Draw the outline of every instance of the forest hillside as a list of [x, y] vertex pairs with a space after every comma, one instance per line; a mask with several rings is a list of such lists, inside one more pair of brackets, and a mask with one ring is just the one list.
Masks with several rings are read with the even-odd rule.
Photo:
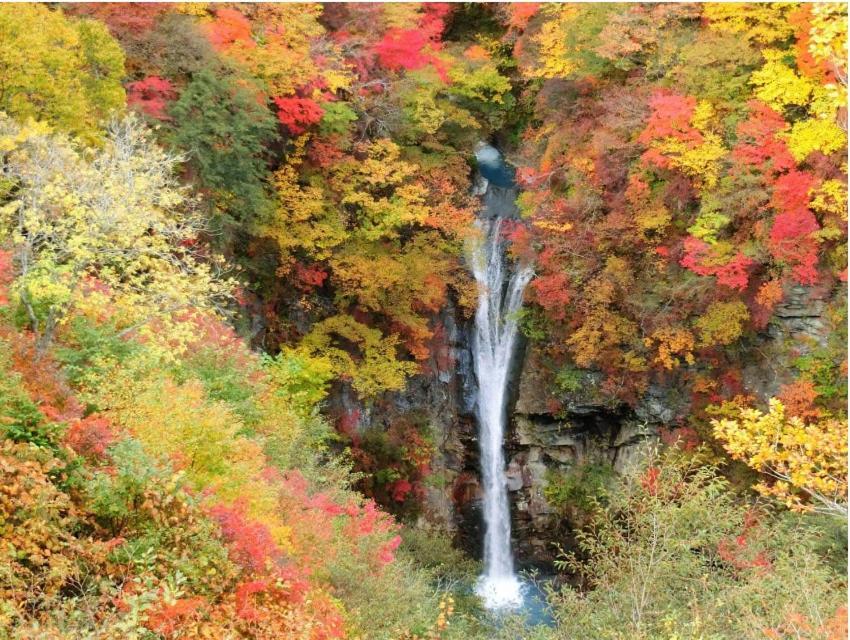
[[[0, 6], [0, 640], [330, 639], [839, 640], [847, 633], [847, 5], [831, 3], [615, 4], [359, 3], [49, 3]], [[537, 606], [493, 612], [476, 596], [483, 498], [474, 403], [482, 372], [470, 365], [484, 292], [473, 275], [469, 248], [482, 239], [481, 215], [501, 193], [506, 214], [492, 242], [505, 247], [504, 265], [531, 265], [522, 308], [499, 322], [516, 323], [519, 347], [505, 387], [507, 535]]]

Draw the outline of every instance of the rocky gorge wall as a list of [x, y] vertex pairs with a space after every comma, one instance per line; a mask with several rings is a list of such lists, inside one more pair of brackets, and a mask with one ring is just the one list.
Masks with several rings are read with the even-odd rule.
[[[509, 404], [509, 427], [506, 441], [507, 479], [511, 503], [513, 545], [520, 568], [537, 567], [550, 571], [557, 552], [556, 543], [568, 549], [572, 535], [564, 518], [546, 501], [545, 490], [550, 473], [563, 474], [588, 463], [609, 464], [617, 474], [626, 474], [636, 467], [648, 450], [658, 444], [660, 428], [688, 415], [689, 399], [674, 384], [653, 384], [634, 407], [611, 403], [600, 392], [601, 373], [584, 370], [574, 392], [559, 391], [543, 355], [531, 344], [524, 344], [517, 355]], [[462, 317], [456, 305], [450, 304], [433, 320], [441, 327], [440, 339], [420, 374], [413, 377], [404, 391], [389, 394], [373, 407], [362, 407], [345, 394], [335, 396], [336, 411], [358, 412], [360, 425], [385, 426], [414, 413], [429, 422], [435, 451], [421, 503], [418, 527], [440, 529], [453, 535], [459, 547], [480, 558], [483, 534], [481, 520], [481, 494], [475, 410], [476, 388], [469, 347], [472, 328], [470, 319]], [[791, 359], [825, 344], [830, 327], [826, 316], [827, 292], [796, 286], [789, 288], [765, 330], [743, 344], [742, 377], [746, 392], [763, 399], [776, 394], [780, 386], [790, 380]]]
[[[591, 371], [582, 372], [576, 392], [558, 393], [551, 371], [535, 348], [531, 346], [526, 350], [518, 376], [517, 393], [512, 412], [511, 428], [506, 445], [508, 453], [508, 484], [512, 499], [514, 548], [521, 563], [546, 567], [555, 559], [556, 543], [569, 547], [570, 532], [564, 520], [547, 501], [544, 491], [549, 473], [564, 473], [586, 464], [609, 464], [617, 474], [628, 474], [638, 466], [647, 452], [658, 444], [660, 427], [669, 426], [686, 417], [690, 410], [689, 398], [673, 384], [653, 384], [634, 407], [609, 404], [599, 391], [601, 375]], [[826, 344], [830, 329], [827, 313], [827, 291], [792, 285], [786, 289], [783, 302], [779, 304], [764, 331], [753, 336], [743, 346], [742, 384], [744, 392], [764, 401], [777, 394], [781, 386], [791, 381], [792, 360]]]

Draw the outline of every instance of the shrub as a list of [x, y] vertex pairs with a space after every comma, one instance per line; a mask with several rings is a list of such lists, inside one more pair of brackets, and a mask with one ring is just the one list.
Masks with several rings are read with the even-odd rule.
[[547, 482], [544, 492], [545, 499], [556, 509], [564, 513], [571, 508], [583, 513], [591, 511], [596, 504], [606, 501], [606, 497], [614, 480], [614, 473], [613, 468], [609, 463], [599, 462], [586, 462], [563, 472], [550, 471], [547, 476]]
[[560, 564], [581, 573], [591, 590], [583, 592], [567, 587], [551, 597], [560, 637], [652, 639], [661, 638], [786, 638], [791, 627], [806, 628], [809, 638], [833, 638], [829, 620], [841, 614], [847, 586], [843, 575], [833, 573], [816, 551], [822, 534], [806, 519], [792, 514], [778, 515], [741, 499], [713, 467], [698, 466], [673, 452], [664, 458], [649, 462], [642, 475], [621, 481], [609, 495], [608, 505], [598, 505], [590, 526], [578, 534], [578, 546], [586, 561], [569, 554]]

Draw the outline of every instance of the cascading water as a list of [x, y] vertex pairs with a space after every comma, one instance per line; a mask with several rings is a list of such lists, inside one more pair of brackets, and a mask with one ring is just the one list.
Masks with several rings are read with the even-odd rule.
[[[503, 448], [506, 422], [508, 375], [518, 333], [517, 313], [521, 307], [524, 289], [533, 275], [531, 264], [511, 264], [506, 255], [502, 224], [506, 214], [512, 212], [515, 189], [490, 186], [486, 194], [483, 216], [477, 223], [481, 233], [468, 255], [478, 288], [478, 298], [473, 346], [473, 361], [478, 384], [477, 411], [484, 497], [484, 572], [479, 581], [477, 591], [487, 607], [495, 609], [520, 606], [523, 600], [521, 584], [514, 571], [510, 537], [511, 527]], [[501, 162], [501, 157], [492, 146], [478, 148], [479, 165], [483, 158], [488, 159], [491, 172], [496, 168], [494, 160]], [[502, 191], [500, 195], [493, 197], [493, 191]]]

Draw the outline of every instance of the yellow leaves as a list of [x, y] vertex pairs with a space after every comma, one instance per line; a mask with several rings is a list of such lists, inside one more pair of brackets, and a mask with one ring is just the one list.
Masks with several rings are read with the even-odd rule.
[[704, 347], [718, 345], [726, 345], [730, 344], [742, 335], [745, 324], [749, 318], [749, 313], [745, 304], [740, 299], [728, 302], [715, 302], [710, 305], [704, 314], [695, 321], [694, 325], [700, 334], [699, 346]]
[[695, 130], [688, 135], [674, 136], [670, 135], [653, 141], [650, 146], [665, 157], [670, 165], [680, 170], [695, 181], [699, 187], [712, 188], [717, 184], [722, 167], [722, 160], [728, 153], [720, 136], [714, 132], [716, 116], [713, 106], [706, 100], [697, 103], [689, 122]]
[[786, 61], [786, 53], [776, 49], [766, 49], [762, 52], [766, 62], [763, 67], [752, 74], [750, 82], [755, 88], [755, 94], [758, 99], [768, 104], [780, 113], [788, 106], [804, 106], [808, 105], [818, 84], [813, 80], [798, 74]]
[[[398, 337], [394, 335], [383, 337], [380, 331], [359, 322], [347, 315], [337, 315], [317, 323], [303, 340], [300, 347], [308, 353], [328, 358], [332, 364], [335, 374], [351, 381], [353, 387], [365, 398], [371, 398], [383, 391], [403, 389], [407, 377], [418, 371], [418, 365], [412, 362], [398, 361], [397, 356]], [[352, 356], [351, 348], [345, 345], [352, 345], [357, 353]]]
[[[34, 120], [33, 118], [27, 118], [25, 122], [17, 127], [6, 128], [1, 132], [0, 139], [0, 151], [5, 152], [10, 152], [21, 147], [24, 143], [33, 138], [37, 138], [47, 136], [52, 133], [52, 128], [47, 122]], [[0, 113], [0, 119], [8, 114]]]
[[655, 364], [663, 366], [666, 370], [672, 370], [679, 367], [683, 361], [690, 365], [694, 364], [695, 360], [692, 352], [695, 345], [694, 335], [686, 329], [678, 327], [665, 327], [657, 330], [649, 337], [644, 339], [644, 345], [649, 348], [655, 348], [657, 352], [653, 360]]
[[824, 180], [817, 188], [812, 191], [809, 205], [812, 210], [824, 216], [829, 215], [833, 215], [847, 223], [848, 218], [847, 207], [848, 196], [846, 183], [842, 181], [834, 179]]
[[721, 138], [712, 132], [704, 135], [703, 143], [695, 147], [675, 139], [669, 139], [657, 146], [670, 160], [673, 165], [681, 170], [687, 175], [703, 183], [705, 187], [710, 188], [716, 186], [719, 177], [721, 166], [720, 162], [727, 152], [722, 143]]
[[410, 29], [411, 25], [418, 24], [422, 17], [421, 6], [415, 3], [387, 3], [383, 8], [381, 16], [387, 27], [391, 28], [406, 29]]
[[346, 232], [341, 216], [326, 201], [325, 193], [320, 184], [299, 184], [298, 172], [293, 164], [284, 164], [274, 176], [273, 180], [278, 200], [278, 205], [272, 221], [264, 229], [265, 234], [275, 240], [284, 256], [299, 248], [307, 249], [317, 260], [327, 259], [332, 253], [333, 249], [345, 240]]
[[312, 355], [304, 349], [295, 349], [284, 347], [279, 355], [273, 359], [266, 357], [264, 369], [271, 381], [274, 394], [282, 396], [287, 404], [303, 415], [311, 415], [317, 405], [324, 400], [328, 392], [328, 385], [334, 376], [334, 364], [327, 355], [317, 354]]
[[[322, 78], [324, 79], [327, 91], [333, 94], [342, 89], [348, 89], [352, 82], [352, 71], [347, 68], [330, 68], [322, 71]], [[316, 94], [321, 92], [317, 89], [314, 93], [315, 98]]]
[[788, 416], [781, 402], [773, 397], [766, 414], [755, 408], [740, 407], [737, 419], [726, 418], [712, 421], [715, 434], [732, 457], [743, 461], [749, 466], [773, 478], [776, 482], [759, 484], [755, 487], [760, 493], [778, 498], [790, 508], [800, 510], [819, 509], [846, 514], [847, 492], [847, 444], [848, 432], [846, 419], [826, 418], [805, 422], [797, 416]]
[[703, 16], [708, 19], [710, 28], [716, 31], [741, 35], [746, 39], [762, 44], [786, 41], [793, 33], [793, 28], [787, 17], [796, 7], [797, 3], [723, 3], [706, 3], [703, 8]]
[[[627, 261], [615, 256], [609, 256], [603, 271], [587, 284], [588, 291], [584, 316], [582, 323], [566, 340], [577, 366], [584, 368], [590, 367], [615, 353], [624, 351], [623, 347], [633, 345], [637, 339], [638, 327], [632, 320], [611, 309], [612, 304], [633, 282], [634, 276]], [[644, 364], [638, 356], [630, 351], [622, 355], [626, 368], [633, 371], [643, 370]]]
[[549, 18], [543, 24], [534, 41], [541, 53], [540, 62], [528, 71], [529, 77], [542, 78], [551, 78], [566, 77], [570, 75], [577, 69], [577, 65], [573, 57], [575, 53], [568, 47], [565, 32], [572, 28], [575, 21], [579, 15], [579, 10], [575, 5], [565, 4], [545, 5], [542, 11]]
[[5, 173], [18, 184], [12, 206], [5, 206], [0, 221], [22, 268], [13, 287], [35, 330], [49, 332], [84, 295], [83, 283], [97, 281], [109, 293], [114, 310], [122, 309], [124, 313], [114, 317], [120, 326], [143, 325], [157, 317], [164, 318], [189, 304], [208, 308], [229, 295], [230, 283], [213, 275], [214, 261], [199, 263], [192, 248], [200, 223], [173, 174], [176, 161], [151, 142], [150, 135], [134, 117], [115, 124], [102, 148], [92, 155], [82, 155], [65, 137], [47, 135], [44, 128], [34, 125], [21, 127], [7, 118], [0, 118], [0, 137], [8, 149], [5, 161]]
[[361, 160], [350, 159], [336, 167], [328, 183], [341, 195], [341, 203], [345, 206], [354, 208], [358, 221], [356, 232], [367, 239], [391, 238], [396, 236], [400, 228], [406, 225], [423, 223], [431, 213], [425, 202], [426, 188], [411, 179], [417, 174], [417, 166], [400, 159], [400, 147], [388, 139], [380, 139], [366, 146], [366, 158]]
[[848, 39], [847, 22], [847, 5], [842, 3], [812, 3], [811, 8], [811, 23], [809, 47], [809, 51], [816, 60], [826, 61], [840, 70], [844, 70], [846, 78], [846, 63], [848, 54], [847, 45]]
[[350, 243], [331, 259], [333, 274], [332, 278], [339, 286], [344, 295], [355, 295], [359, 305], [371, 311], [379, 311], [384, 307], [386, 291], [405, 286], [406, 269], [396, 251], [383, 252], [380, 247], [362, 243]]
[[544, 219], [534, 218], [531, 223], [534, 227], [545, 231], [549, 231], [555, 233], [566, 233], [572, 230], [574, 225], [572, 223], [568, 222], [559, 223], [554, 221]]
[[356, 171], [367, 185], [381, 187], [394, 186], [402, 183], [408, 178], [416, 174], [417, 167], [413, 164], [401, 160], [401, 148], [387, 137], [372, 142], [368, 147], [365, 161], [356, 163]]
[[697, 103], [691, 118], [691, 123], [695, 128], [704, 133], [708, 132], [710, 129], [716, 114], [714, 108], [710, 102], [706, 100], [702, 100]]
[[65, 18], [60, 10], [51, 10], [39, 3], [0, 6], [0, 110], [20, 120], [31, 118], [47, 121], [58, 129], [78, 136], [87, 142], [98, 142], [101, 137], [100, 124], [110, 116], [124, 110], [125, 94], [121, 83], [124, 73], [124, 57], [121, 48], [110, 36], [105, 26], [97, 22], [86, 20], [73, 22]]
[[815, 150], [827, 155], [831, 154], [843, 148], [847, 143], [847, 133], [839, 127], [832, 118], [811, 118], [796, 122], [785, 136], [789, 150], [798, 162], [802, 162]]
[[[323, 78], [331, 91], [348, 88], [352, 80], [351, 70], [344, 64], [338, 51], [321, 39], [326, 32], [318, 20], [322, 10], [321, 4], [282, 4], [257, 5], [245, 9], [252, 20], [251, 27], [255, 32], [252, 38], [238, 40], [226, 47], [225, 54], [245, 65], [254, 75], [264, 81], [269, 93], [276, 96], [287, 96], [319, 77]], [[325, 60], [320, 69], [313, 55], [320, 52]]]
[[111, 419], [125, 427], [142, 442], [146, 451], [156, 456], [168, 457], [183, 468], [187, 479], [196, 490], [215, 491], [216, 498], [227, 502], [247, 497], [248, 515], [268, 523], [276, 542], [286, 549], [291, 548], [290, 531], [280, 520], [276, 489], [258, 477], [266, 464], [260, 442], [240, 435], [244, 425], [226, 403], [209, 400], [202, 384], [195, 380], [180, 385], [166, 377], [158, 370], [147, 371], [128, 368], [115, 371], [113, 375], [102, 381], [98, 394], [101, 402], [109, 407], [107, 414]]
[[668, 209], [661, 203], [654, 203], [636, 211], [635, 220], [639, 229], [645, 234], [662, 231], [671, 223], [672, 217]]
[[177, 13], [187, 15], [199, 17], [204, 17], [208, 15], [210, 2], [181, 2], [179, 3], [175, 3], [173, 10]]

